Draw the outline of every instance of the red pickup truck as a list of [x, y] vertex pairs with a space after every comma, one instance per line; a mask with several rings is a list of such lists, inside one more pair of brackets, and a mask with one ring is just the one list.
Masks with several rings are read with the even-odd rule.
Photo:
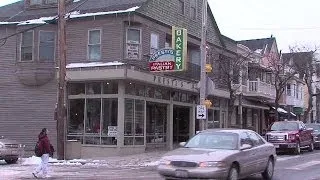
[[314, 141], [313, 134], [312, 136], [313, 130], [311, 129], [307, 129], [304, 123], [300, 121], [280, 121], [273, 123], [271, 127], [266, 134], [265, 138], [268, 142], [273, 143], [277, 151], [280, 151], [291, 150], [296, 154], [300, 154], [302, 149], [306, 148], [310, 151], [314, 151]]

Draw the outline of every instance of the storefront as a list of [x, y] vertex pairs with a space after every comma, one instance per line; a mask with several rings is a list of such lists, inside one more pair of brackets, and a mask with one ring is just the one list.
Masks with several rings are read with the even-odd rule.
[[[68, 86], [68, 110], [67, 133], [67, 140], [72, 141], [77, 140], [81, 145], [81, 157], [106, 156], [137, 153], [142, 152], [148, 149], [160, 148], [171, 149], [180, 142], [185, 141], [195, 133], [195, 109], [198, 98], [197, 91], [192, 83], [175, 79], [143, 73], [141, 78], [131, 78], [114, 78], [110, 80], [101, 80], [69, 81]], [[152, 76], [148, 82], [148, 76]], [[173, 80], [177, 82], [172, 83]]]

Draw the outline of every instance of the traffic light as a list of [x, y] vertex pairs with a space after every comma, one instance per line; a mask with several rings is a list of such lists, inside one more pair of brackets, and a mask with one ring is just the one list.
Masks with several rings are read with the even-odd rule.
[[212, 106], [212, 102], [209, 100], [205, 100], [204, 103], [204, 105], [208, 108]]
[[205, 70], [207, 73], [212, 72], [212, 68], [213, 69], [211, 64], [206, 64], [205, 66]]

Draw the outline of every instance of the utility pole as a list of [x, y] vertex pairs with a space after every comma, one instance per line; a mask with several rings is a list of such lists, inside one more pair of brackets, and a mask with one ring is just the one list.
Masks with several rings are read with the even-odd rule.
[[59, 0], [58, 9], [58, 26], [59, 54], [59, 67], [58, 88], [57, 110], [57, 155], [59, 160], [61, 160], [65, 159], [65, 130], [66, 116], [65, 95], [65, 90], [66, 84], [65, 80], [66, 74], [66, 29], [65, 31], [66, 21], [65, 17], [66, 11], [65, 4], [65, 0]]
[[[202, 19], [201, 46], [201, 67], [200, 86], [200, 103], [201, 105], [205, 105], [206, 95], [206, 90], [207, 86], [206, 83], [207, 79], [206, 68], [205, 70], [206, 64], [206, 59], [207, 53], [206, 48], [207, 44], [206, 42], [207, 24], [207, 7], [208, 5], [207, 0], [203, 0], [202, 13]], [[207, 119], [209, 117], [206, 117], [206, 119], [200, 120], [200, 130], [204, 130], [206, 125]]]

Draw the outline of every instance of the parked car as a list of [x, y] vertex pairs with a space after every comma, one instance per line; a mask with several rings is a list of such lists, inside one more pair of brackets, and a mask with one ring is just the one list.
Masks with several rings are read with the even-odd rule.
[[314, 146], [316, 149], [320, 149], [320, 123], [310, 123], [306, 124], [307, 129], [308, 128], [312, 128], [313, 129], [313, 133], [311, 134], [313, 134], [314, 142]]
[[7, 164], [13, 164], [17, 162], [19, 158], [19, 157], [23, 151], [24, 146], [23, 146], [16, 141], [7, 139], [2, 136], [0, 136], [0, 160], [5, 160]]
[[299, 154], [301, 153], [301, 149], [308, 149], [309, 151], [313, 151], [314, 149], [314, 137], [313, 139], [312, 129], [307, 129], [305, 124], [301, 121], [277, 121], [279, 122], [274, 122], [269, 131], [266, 135], [266, 138], [268, 142], [273, 143], [277, 150], [278, 151], [283, 151], [290, 150], [294, 152], [295, 154]]
[[272, 179], [277, 156], [274, 146], [266, 141], [259, 135], [253, 131], [240, 129], [209, 129], [198, 133], [187, 142], [180, 143], [181, 147], [166, 154], [161, 158], [160, 163], [157, 169], [160, 175], [161, 175], [166, 179], [198, 179], [221, 179], [236, 180], [240, 178], [244, 178], [253, 174], [261, 173], [264, 179], [268, 180]]

